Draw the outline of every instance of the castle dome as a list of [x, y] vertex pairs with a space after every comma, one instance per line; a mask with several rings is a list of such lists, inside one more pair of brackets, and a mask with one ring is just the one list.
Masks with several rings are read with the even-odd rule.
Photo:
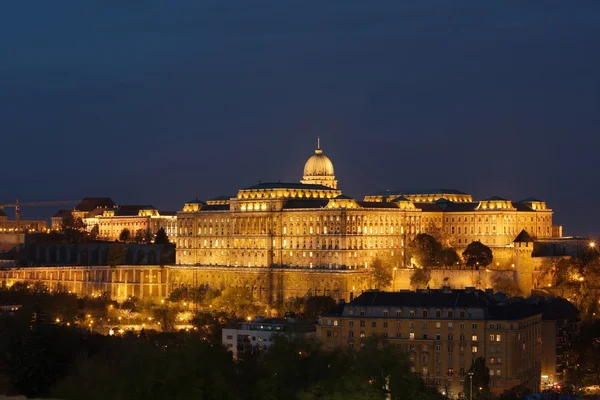
[[305, 184], [319, 184], [330, 187], [335, 189], [337, 186], [337, 182], [334, 175], [334, 168], [330, 159], [325, 155], [320, 147], [320, 139], [318, 139], [317, 149], [315, 150], [315, 154], [310, 157], [305, 164], [303, 180], [301, 182]]

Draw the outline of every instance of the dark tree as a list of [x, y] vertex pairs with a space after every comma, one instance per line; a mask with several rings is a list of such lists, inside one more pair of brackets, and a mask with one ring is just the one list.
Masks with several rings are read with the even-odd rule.
[[439, 251], [436, 255], [436, 264], [446, 266], [456, 266], [460, 261], [460, 257], [454, 249], [449, 248], [443, 249]]
[[110, 247], [108, 253], [108, 262], [109, 266], [114, 268], [118, 265], [122, 265], [125, 261], [125, 257], [126, 253], [125, 248], [121, 243], [115, 242]]
[[95, 224], [90, 231], [88, 236], [90, 240], [95, 240], [98, 238], [99, 234], [99, 228], [98, 224]]
[[63, 217], [61, 225], [61, 233], [64, 235], [65, 239], [72, 243], [80, 242], [83, 236], [85, 229], [85, 225], [81, 218], [74, 218], [72, 214], [68, 214], [67, 216]]
[[309, 321], [314, 321], [318, 320], [319, 316], [323, 314], [331, 309], [335, 306], [336, 302], [332, 297], [328, 296], [314, 296], [307, 299], [305, 306], [304, 314], [305, 318]]
[[143, 239], [144, 243], [152, 243], [153, 239], [154, 239], [154, 235], [153, 235], [151, 230], [149, 229], [144, 231], [144, 237]]
[[485, 267], [493, 262], [493, 254], [491, 249], [479, 241], [475, 241], [470, 243], [462, 254], [467, 266], [478, 268], [480, 266]]
[[442, 246], [433, 236], [423, 233], [415, 236], [415, 237], [409, 244], [407, 248], [409, 255], [416, 260], [417, 263], [422, 267], [429, 267], [436, 264], [436, 255], [442, 250]]
[[410, 284], [418, 288], [421, 287], [426, 287], [431, 279], [431, 275], [430, 271], [424, 268], [418, 268], [420, 269], [415, 269], [410, 278]]
[[[485, 364], [485, 360], [482, 356], [476, 359], [467, 372], [463, 386], [463, 390], [467, 398], [470, 398], [471, 388], [472, 386], [472, 398], [475, 400], [486, 400], [492, 398], [489, 387], [490, 379], [489, 370]], [[470, 373], [472, 373], [472, 383], [471, 378]]]
[[382, 259], [376, 256], [371, 263], [370, 268], [369, 268], [373, 282], [374, 286], [378, 289], [382, 289], [390, 285], [393, 277], [393, 271], [391, 265], [387, 263]]
[[139, 228], [136, 232], [134, 237], [133, 240], [136, 243], [143, 243], [144, 239], [144, 230], [140, 229]]
[[119, 240], [123, 242], [128, 242], [131, 238], [131, 233], [129, 229], [128, 228], [124, 228], [121, 232], [119, 236]]
[[154, 242], [156, 244], [161, 244], [165, 245], [170, 243], [167, 235], [164, 229], [165, 228], [160, 228], [157, 232]]

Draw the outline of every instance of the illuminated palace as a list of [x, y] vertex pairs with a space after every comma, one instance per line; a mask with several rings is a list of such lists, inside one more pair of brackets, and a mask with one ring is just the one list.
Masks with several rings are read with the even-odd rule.
[[452, 246], [463, 247], [476, 239], [491, 247], [509, 247], [522, 229], [539, 238], [560, 236], [560, 227], [552, 227], [552, 212], [543, 201], [532, 198], [517, 202], [495, 197], [474, 202], [470, 195], [456, 190], [404, 191], [385, 191], [357, 200], [342, 194], [335, 177], [333, 164], [323, 152], [319, 143], [315, 152], [304, 165], [304, 178], [298, 183], [262, 183], [239, 190], [236, 196], [222, 196], [205, 202], [197, 200], [188, 202], [177, 214], [177, 263], [183, 265], [259, 266], [284, 266], [314, 268], [366, 268], [375, 256], [396, 257], [400, 267], [403, 263], [403, 249], [407, 242], [420, 232], [445, 232]]

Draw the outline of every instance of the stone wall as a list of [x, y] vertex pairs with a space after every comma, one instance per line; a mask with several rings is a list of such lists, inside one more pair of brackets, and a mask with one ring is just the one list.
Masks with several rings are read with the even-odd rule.
[[172, 289], [183, 286], [198, 286], [203, 284], [222, 289], [232, 286], [241, 286], [250, 288], [258, 301], [270, 302], [292, 297], [312, 295], [329, 295], [337, 299], [349, 300], [353, 297], [370, 288], [370, 281], [367, 272], [352, 270], [283, 269], [227, 267], [215, 267], [141, 266], [128, 265], [112, 268], [105, 266], [84, 267], [80, 266], [9, 268], [0, 270], [0, 281], [4, 284], [11, 284], [18, 281], [41, 281], [53, 290], [69, 291], [82, 296], [109, 292], [113, 298], [121, 300], [131, 296], [160, 299], [168, 296]]

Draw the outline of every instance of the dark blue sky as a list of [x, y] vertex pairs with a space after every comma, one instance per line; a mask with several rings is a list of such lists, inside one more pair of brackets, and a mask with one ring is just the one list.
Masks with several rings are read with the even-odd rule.
[[[515, 200], [531, 196], [546, 200], [555, 213], [555, 222], [565, 225], [565, 234], [600, 234], [598, 154], [600, 150], [600, 1], [418, 1], [406, 0], [254, 1], [166, 0], [38, 1], [3, 2], [0, 6], [0, 138], [1, 151], [0, 202], [10, 202], [18, 195], [24, 200], [68, 200], [88, 196], [110, 196], [118, 203], [149, 203], [165, 209], [179, 209], [186, 200], [228, 194], [262, 180], [300, 180], [304, 162], [313, 152], [317, 135], [334, 164], [342, 191], [357, 197], [384, 188], [458, 188], [479, 198], [497, 195]], [[39, 215], [42, 211], [31, 208], [24, 215]]]

